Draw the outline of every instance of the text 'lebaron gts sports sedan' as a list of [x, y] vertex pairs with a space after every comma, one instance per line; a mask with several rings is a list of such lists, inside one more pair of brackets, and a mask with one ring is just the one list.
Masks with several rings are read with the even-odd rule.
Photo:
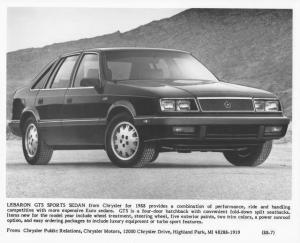
[[11, 131], [22, 138], [24, 156], [29, 164], [48, 164], [54, 150], [81, 149], [105, 149], [110, 160], [116, 165], [122, 167], [141, 167], [155, 160], [160, 152], [175, 151], [185, 153], [196, 151], [209, 151], [222, 152], [227, 160], [235, 166], [256, 166], [264, 162], [270, 153], [273, 139], [279, 139], [285, 135], [289, 121], [283, 114], [281, 103], [274, 94], [258, 89], [221, 82], [195, 58], [190, 53], [176, 50], [144, 48], [103, 48], [80, 51], [60, 56], [45, 67], [29, 86], [16, 91], [13, 100], [12, 119], [9, 124]]

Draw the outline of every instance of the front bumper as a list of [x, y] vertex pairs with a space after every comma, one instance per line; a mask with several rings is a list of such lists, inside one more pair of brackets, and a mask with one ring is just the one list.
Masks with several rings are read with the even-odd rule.
[[286, 117], [282, 116], [270, 117], [269, 116], [263, 117], [256, 117], [248, 116], [250, 117], [219, 116], [218, 117], [214, 116], [194, 116], [190, 117], [186, 116], [181, 117], [161, 117], [143, 116], [135, 117], [134, 120], [135, 125], [226, 125], [230, 124], [233, 125], [239, 125], [237, 124], [246, 125], [288, 125], [290, 120]]
[[[135, 117], [134, 120], [135, 125], [140, 127], [145, 140], [165, 140], [174, 141], [171, 143], [181, 143], [183, 140], [186, 143], [190, 142], [208, 144], [215, 141], [215, 144], [222, 141], [222, 143], [229, 143], [240, 141], [245, 143], [249, 142], [253, 143], [257, 143], [269, 140], [282, 138], [286, 133], [289, 122], [289, 118], [282, 116], [203, 116], [186, 116], [174, 117], [160, 116], [155, 117], [149, 116], [142, 116], [140, 117]], [[174, 126], [188, 126], [194, 128], [194, 133], [186, 134], [175, 134], [173, 130]], [[265, 134], [265, 126], [281, 126], [282, 130], [278, 133], [274, 134]]]

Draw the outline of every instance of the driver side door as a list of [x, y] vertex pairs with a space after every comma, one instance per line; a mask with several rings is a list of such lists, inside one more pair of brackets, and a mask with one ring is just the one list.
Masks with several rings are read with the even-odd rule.
[[91, 85], [98, 80], [100, 88], [100, 55], [96, 52], [88, 52], [82, 54], [81, 59], [76, 70], [71, 87], [67, 89], [64, 100], [63, 113], [63, 119], [62, 123], [64, 136], [68, 137], [67, 145], [72, 146], [80, 146], [85, 145], [90, 146], [104, 144], [105, 126], [105, 118], [108, 107], [107, 97], [101, 93], [103, 92]]

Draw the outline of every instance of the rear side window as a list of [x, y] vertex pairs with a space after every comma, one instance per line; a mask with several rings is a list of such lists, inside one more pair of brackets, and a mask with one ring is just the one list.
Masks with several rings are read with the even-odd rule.
[[67, 88], [70, 82], [71, 76], [73, 69], [78, 57], [78, 55], [74, 56], [67, 57], [63, 60], [61, 61], [62, 63], [59, 68], [55, 75], [50, 88]]
[[32, 87], [32, 89], [42, 89], [44, 87], [45, 81], [46, 83], [49, 78], [51, 73], [51, 70], [53, 66], [53, 64], [49, 66], [44, 73], [40, 76], [36, 82]]

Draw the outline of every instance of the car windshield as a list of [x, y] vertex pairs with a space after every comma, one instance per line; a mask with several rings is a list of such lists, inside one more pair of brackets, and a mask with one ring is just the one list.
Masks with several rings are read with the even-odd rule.
[[113, 50], [111, 51], [106, 51], [105, 56], [106, 66], [105, 70], [106, 79], [113, 81], [136, 80], [179, 80], [201, 80], [218, 81], [214, 75], [203, 65], [198, 60], [188, 53], [174, 51], [154, 50]]

